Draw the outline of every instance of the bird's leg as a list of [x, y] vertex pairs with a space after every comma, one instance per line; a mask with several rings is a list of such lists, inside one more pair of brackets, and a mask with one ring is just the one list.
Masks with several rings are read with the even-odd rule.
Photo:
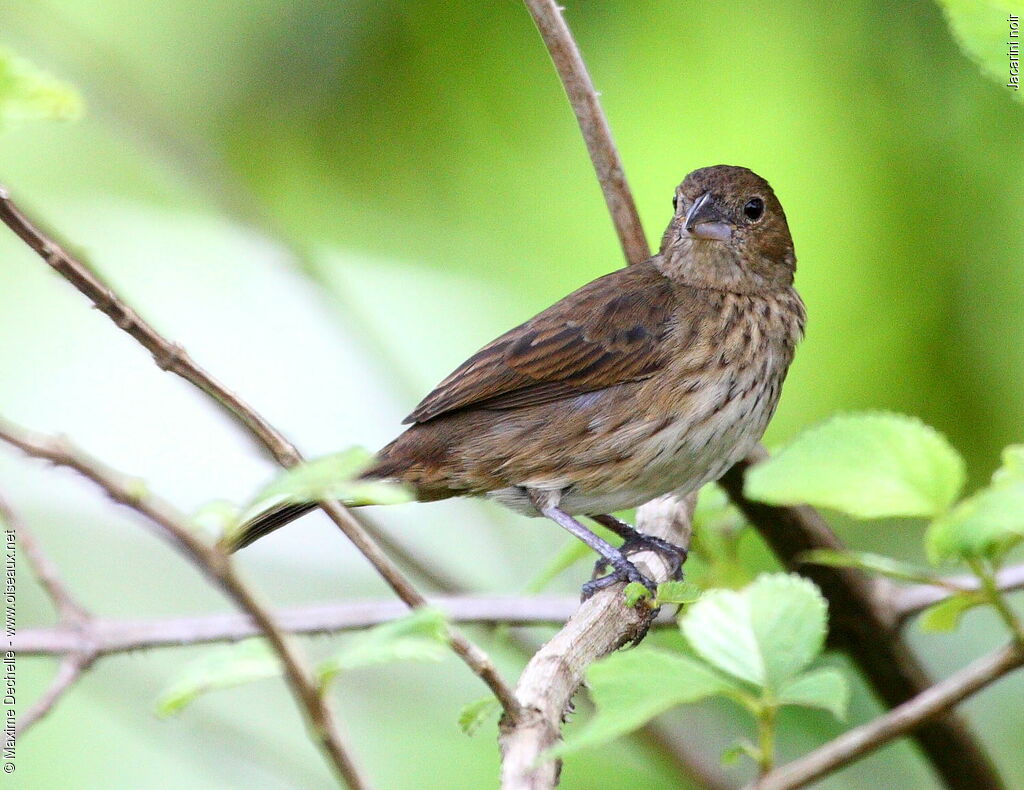
[[[653, 551], [664, 557], [669, 564], [672, 578], [677, 579], [682, 579], [682, 566], [688, 555], [687, 550], [670, 542], [654, 536], [643, 534], [630, 525], [609, 514], [597, 514], [588, 516], [594, 521], [609, 529], [624, 539], [624, 543], [619, 549], [620, 553], [627, 555], [633, 552], [647, 550]], [[596, 572], [600, 572], [602, 568], [596, 568]]]
[[546, 501], [538, 492], [529, 491], [530, 498], [541, 514], [559, 525], [582, 541], [600, 555], [613, 570], [611, 574], [583, 585], [582, 596], [584, 600], [590, 597], [593, 593], [618, 581], [638, 582], [654, 592], [657, 585], [641, 573], [632, 563], [628, 561], [621, 551], [604, 540], [554, 504], [550, 500]]

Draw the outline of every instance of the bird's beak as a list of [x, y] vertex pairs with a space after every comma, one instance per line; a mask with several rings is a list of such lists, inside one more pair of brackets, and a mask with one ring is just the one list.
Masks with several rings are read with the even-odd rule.
[[732, 236], [732, 226], [726, 222], [708, 192], [697, 199], [686, 216], [684, 223], [684, 230], [686, 234], [694, 238], [721, 241], [728, 241]]

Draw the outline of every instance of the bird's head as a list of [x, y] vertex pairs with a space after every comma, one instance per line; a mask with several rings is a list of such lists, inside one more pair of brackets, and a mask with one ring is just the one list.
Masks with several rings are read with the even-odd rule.
[[793, 245], [784, 210], [766, 180], [746, 168], [722, 165], [692, 171], [676, 190], [673, 200], [674, 215], [663, 237], [661, 248], [661, 268], [667, 276], [692, 285], [744, 293], [755, 293], [792, 285], [796, 262]]

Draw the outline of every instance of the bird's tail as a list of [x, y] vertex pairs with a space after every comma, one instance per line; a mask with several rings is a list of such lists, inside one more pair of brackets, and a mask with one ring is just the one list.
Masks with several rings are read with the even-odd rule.
[[[438, 458], [445, 459], [447, 434], [438, 431], [432, 422], [425, 425], [415, 425], [379, 452], [375, 464], [358, 475], [360, 480], [384, 480], [402, 484], [412, 492], [417, 501], [427, 502], [475, 492], [468, 490], [452, 490], [449, 486], [443, 463], [438, 463]], [[223, 541], [230, 552], [241, 549], [318, 507], [317, 503], [301, 502], [297, 503], [283, 503], [260, 513], [239, 526]], [[346, 502], [347, 507], [359, 507], [358, 503]]]
[[227, 541], [229, 551], [233, 552], [245, 547], [285, 525], [317, 507], [317, 503], [287, 503], [275, 507], [256, 516], [238, 527]]

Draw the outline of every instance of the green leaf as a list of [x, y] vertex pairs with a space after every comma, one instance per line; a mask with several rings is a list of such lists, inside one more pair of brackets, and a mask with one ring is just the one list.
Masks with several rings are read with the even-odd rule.
[[82, 111], [82, 101], [78, 93], [71, 87], [47, 74], [5, 48], [0, 47], [0, 122], [10, 119], [36, 119], [69, 120], [78, 118]]
[[459, 714], [458, 721], [460, 729], [467, 735], [472, 735], [488, 720], [501, 710], [500, 702], [495, 696], [490, 695], [465, 705]]
[[634, 607], [641, 601], [651, 599], [652, 595], [650, 590], [644, 584], [637, 582], [630, 582], [624, 589], [625, 602], [627, 606]]
[[[953, 35], [962, 50], [980, 69], [987, 76], [1006, 88], [1009, 81], [1008, 43], [1012, 40], [1020, 43], [1019, 30], [1017, 39], [1010, 39], [1009, 14], [1014, 11], [1018, 16], [1022, 8], [1020, 3], [1014, 3], [1009, 0], [937, 0], [943, 10]], [[1024, 96], [1021, 91], [1008, 88], [1007, 92], [1019, 101], [1024, 101]]]
[[958, 627], [963, 615], [970, 609], [985, 603], [985, 598], [976, 592], [968, 592], [954, 595], [928, 608], [921, 616], [919, 623], [920, 628], [926, 632], [949, 632], [954, 630]]
[[917, 419], [890, 413], [869, 413], [837, 416], [807, 430], [769, 460], [751, 469], [746, 476], [745, 494], [753, 499], [774, 504], [805, 504], [836, 509], [861, 519], [900, 516], [934, 516], [946, 511], [959, 495], [965, 479], [964, 463], [961, 457], [943, 436]]
[[929, 527], [925, 539], [929, 559], [936, 564], [944, 561], [996, 556], [1024, 538], [1024, 481], [1011, 480], [984, 489], [960, 503], [948, 514], [934, 521]]
[[844, 675], [836, 669], [826, 668], [801, 674], [785, 683], [780, 690], [777, 700], [780, 705], [795, 705], [820, 708], [829, 711], [838, 719], [845, 719], [850, 696], [849, 685]]
[[278, 657], [262, 639], [252, 639], [235, 644], [212, 649], [195, 661], [189, 664], [180, 675], [158, 698], [156, 708], [158, 715], [165, 717], [178, 713], [200, 695], [211, 690], [226, 688], [276, 676], [281, 673], [281, 665]]
[[665, 604], [690, 604], [697, 601], [702, 594], [702, 590], [694, 584], [686, 581], [669, 581], [658, 585], [655, 603], [656, 607]]
[[375, 456], [365, 448], [354, 447], [344, 451], [300, 464], [286, 471], [260, 492], [240, 519], [244, 523], [264, 511], [281, 504], [315, 502], [327, 499], [338, 499], [350, 506], [399, 504], [415, 499], [404, 486], [386, 481], [357, 479], [359, 475], [373, 464]]
[[734, 684], [699, 661], [684, 655], [642, 647], [633, 650], [613, 654], [592, 665], [587, 672], [587, 682], [597, 709], [596, 715], [582, 730], [548, 752], [546, 756], [556, 756], [605, 743], [638, 728], [651, 719], [679, 704], [694, 702], [719, 693], [739, 691]]
[[821, 651], [826, 633], [827, 605], [814, 583], [793, 574], [760, 575], [754, 582], [739, 592], [719, 589], [706, 591], [681, 620], [682, 631], [696, 653], [714, 667], [730, 675], [759, 687], [775, 689], [803, 670]]
[[328, 683], [340, 673], [358, 668], [396, 661], [410, 660], [419, 661], [440, 661], [449, 654], [446, 619], [441, 611], [431, 608], [421, 608], [403, 618], [376, 626], [358, 635], [340, 652], [320, 664], [317, 673], [322, 685]]
[[937, 574], [929, 569], [923, 568], [882, 555], [848, 550], [842, 551], [827, 549], [820, 549], [801, 553], [798, 558], [802, 562], [833, 567], [852, 567], [900, 580], [931, 584], [939, 578]]

